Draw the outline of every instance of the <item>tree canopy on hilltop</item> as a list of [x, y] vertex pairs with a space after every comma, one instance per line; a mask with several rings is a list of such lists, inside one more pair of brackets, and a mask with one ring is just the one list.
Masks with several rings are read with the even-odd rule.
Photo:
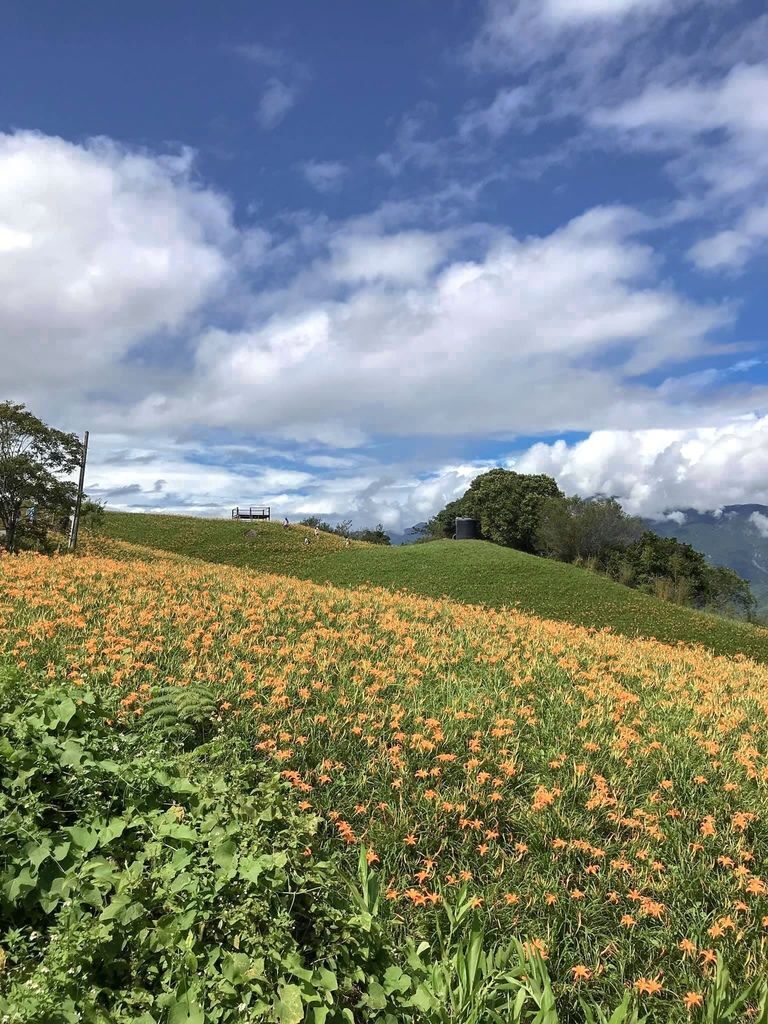
[[536, 552], [536, 536], [543, 504], [547, 498], [564, 497], [553, 478], [543, 474], [522, 474], [498, 467], [476, 477], [463, 497], [449, 503], [430, 523], [432, 535], [449, 537], [454, 534], [456, 517], [466, 516], [478, 520], [482, 537], [487, 540], [529, 552]]

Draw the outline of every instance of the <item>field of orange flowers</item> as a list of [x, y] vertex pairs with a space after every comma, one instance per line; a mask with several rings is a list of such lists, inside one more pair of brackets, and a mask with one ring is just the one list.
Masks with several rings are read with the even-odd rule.
[[720, 953], [738, 980], [756, 977], [768, 961], [768, 667], [646, 641], [634, 641], [510, 613], [367, 590], [349, 591], [178, 560], [49, 559], [32, 555], [0, 559], [0, 657], [9, 657], [33, 674], [110, 693], [117, 727], [143, 714], [160, 687], [204, 682], [217, 692], [221, 728], [250, 736], [255, 758], [268, 759], [293, 788], [300, 807], [325, 817], [329, 833], [353, 852], [362, 843], [384, 882], [391, 927], [428, 934], [430, 918], [453, 890], [466, 889], [496, 931], [519, 936], [542, 951], [559, 992], [568, 1000], [585, 990], [608, 1001], [629, 986], [660, 1020], [694, 1019]]

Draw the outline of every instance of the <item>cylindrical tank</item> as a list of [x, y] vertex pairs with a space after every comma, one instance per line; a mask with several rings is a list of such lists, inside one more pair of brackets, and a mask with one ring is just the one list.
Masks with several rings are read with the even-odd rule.
[[466, 517], [457, 517], [455, 521], [456, 530], [455, 534], [456, 540], [469, 540], [478, 539], [479, 533], [477, 519]]

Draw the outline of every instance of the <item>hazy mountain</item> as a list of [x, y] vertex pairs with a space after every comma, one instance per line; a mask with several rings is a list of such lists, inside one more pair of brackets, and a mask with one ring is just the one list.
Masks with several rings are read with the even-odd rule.
[[421, 531], [427, 524], [423, 522], [407, 528], [404, 532], [400, 533], [392, 531], [387, 531], [390, 537], [392, 545], [411, 544], [417, 541], [421, 535]]
[[712, 511], [700, 512], [694, 509], [671, 510], [662, 520], [646, 520], [648, 527], [661, 536], [672, 537], [689, 544], [706, 555], [711, 563], [730, 567], [750, 582], [760, 610], [768, 613], [768, 506], [756, 504], [728, 505]]

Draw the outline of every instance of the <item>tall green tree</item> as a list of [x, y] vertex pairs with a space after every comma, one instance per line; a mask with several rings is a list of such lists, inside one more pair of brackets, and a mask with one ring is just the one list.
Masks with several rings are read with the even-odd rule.
[[550, 498], [543, 503], [536, 535], [537, 550], [549, 557], [568, 562], [598, 558], [607, 551], [626, 548], [640, 538], [645, 528], [641, 520], [626, 514], [618, 501], [612, 498], [596, 498], [586, 499], [576, 496], [565, 498]]
[[0, 521], [5, 531], [5, 546], [10, 551], [15, 551], [24, 532], [39, 534], [41, 516], [59, 517], [69, 515], [74, 509], [77, 490], [74, 482], [62, 478], [73, 472], [79, 464], [82, 456], [82, 443], [76, 435], [63, 432], [47, 425], [21, 404], [6, 401], [0, 404]]
[[492, 542], [530, 552], [536, 551], [536, 535], [543, 503], [549, 498], [564, 497], [554, 479], [544, 474], [521, 474], [498, 467], [476, 477], [462, 498], [450, 503], [434, 518], [434, 532], [447, 536], [453, 536], [456, 516], [467, 516], [478, 520], [483, 538]]

